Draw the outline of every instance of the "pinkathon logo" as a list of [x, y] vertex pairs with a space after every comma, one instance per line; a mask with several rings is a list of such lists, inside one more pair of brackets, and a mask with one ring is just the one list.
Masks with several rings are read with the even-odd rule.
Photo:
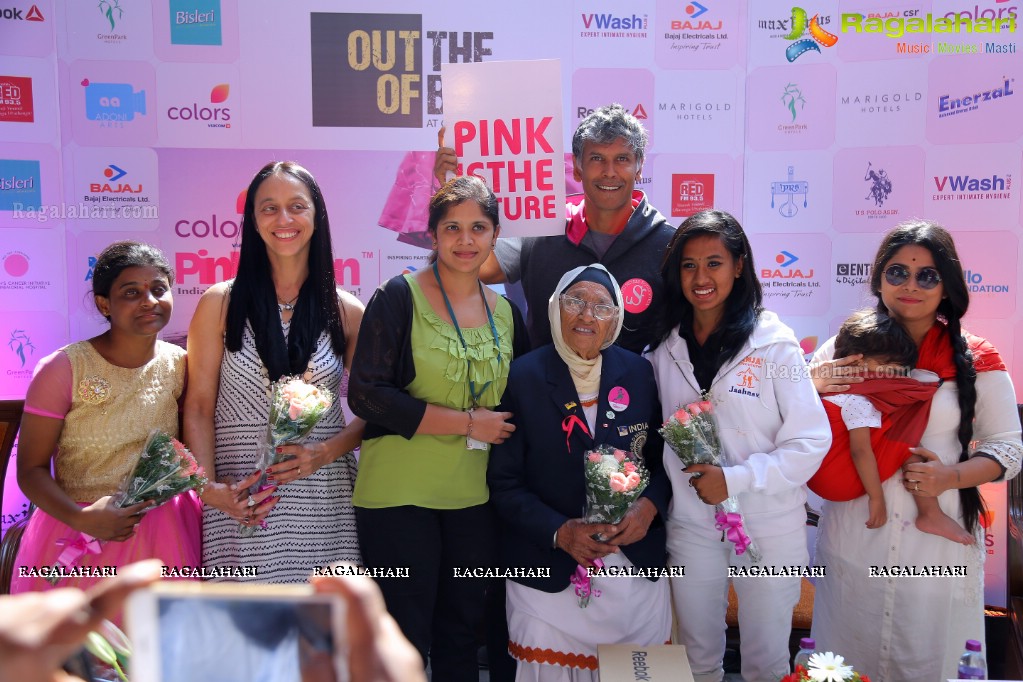
[[12, 277], [19, 278], [24, 276], [29, 271], [29, 259], [23, 252], [13, 251], [5, 255], [3, 259], [3, 267], [5, 272]]

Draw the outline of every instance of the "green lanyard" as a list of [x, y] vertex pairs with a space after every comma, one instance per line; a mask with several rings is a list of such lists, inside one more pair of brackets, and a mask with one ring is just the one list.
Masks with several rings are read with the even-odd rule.
[[[466, 353], [467, 369], [467, 379], [471, 374], [471, 365], [468, 355], [468, 349], [460, 328], [452, 306], [443, 286], [439, 273], [437, 262], [433, 263], [433, 271], [453, 325], [463, 348]], [[498, 363], [500, 363], [501, 355], [499, 340], [494, 319], [484, 294], [482, 282], [478, 282], [480, 291], [497, 352]], [[492, 382], [488, 381], [477, 392], [475, 382], [469, 378], [469, 387], [473, 408], [479, 407], [478, 401], [482, 394]]]

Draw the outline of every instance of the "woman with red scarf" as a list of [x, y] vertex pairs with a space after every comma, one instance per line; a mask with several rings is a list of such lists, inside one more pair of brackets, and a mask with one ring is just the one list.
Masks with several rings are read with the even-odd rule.
[[[922, 458], [882, 484], [890, 522], [880, 529], [866, 529], [867, 497], [825, 504], [818, 533], [816, 564], [827, 567], [827, 575], [817, 582], [812, 632], [819, 649], [840, 653], [848, 663], [874, 680], [925, 681], [953, 678], [962, 643], [968, 639], [983, 641], [983, 546], [979, 517], [983, 507], [977, 485], [1014, 477], [1019, 471], [1023, 453], [1013, 385], [996, 350], [989, 343], [962, 330], [961, 321], [969, 304], [969, 293], [951, 235], [937, 224], [916, 220], [897, 227], [883, 238], [872, 268], [871, 290], [878, 300], [878, 312], [890, 316], [906, 330], [919, 349], [916, 367], [936, 373], [943, 381], [932, 399], [930, 414], [918, 447], [907, 449]], [[918, 530], [914, 497], [936, 497], [942, 510], [978, 537], [976, 543], [966, 546]], [[819, 350], [816, 360], [829, 360], [835, 351], [833, 338]]]

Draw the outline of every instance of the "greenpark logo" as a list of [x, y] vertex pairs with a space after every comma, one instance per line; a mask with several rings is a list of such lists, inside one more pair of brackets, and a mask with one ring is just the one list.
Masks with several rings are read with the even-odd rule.
[[961, 14], [950, 17], [934, 17], [929, 13], [924, 17], [866, 17], [865, 15], [844, 13], [841, 17], [841, 32], [883, 34], [890, 38], [900, 38], [907, 34], [934, 33], [999, 33], [1004, 29], [1011, 33], [1016, 31], [1016, 17], [994, 18], [974, 18]]

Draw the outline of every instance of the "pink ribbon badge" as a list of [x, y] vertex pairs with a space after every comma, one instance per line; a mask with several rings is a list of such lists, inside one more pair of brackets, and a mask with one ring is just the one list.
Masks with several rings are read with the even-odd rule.
[[741, 513], [727, 513], [723, 511], [718, 511], [715, 515], [716, 524], [715, 526], [717, 530], [721, 530], [725, 535], [735, 546], [736, 555], [742, 555], [748, 548], [752, 541], [744, 530]]
[[66, 546], [57, 559], [57, 563], [64, 567], [72, 567], [83, 556], [87, 553], [96, 554], [100, 554], [102, 550], [102, 542], [99, 540], [85, 533], [81, 533], [74, 540], [62, 539], [56, 541], [58, 545]]
[[573, 430], [578, 426], [587, 436], [591, 435], [585, 422], [581, 420], [578, 416], [573, 414], [568, 416], [563, 420], [562, 429], [566, 434], [566, 449], [570, 451], [571, 449], [569, 440]]
[[[579, 600], [579, 604], [580, 608], [585, 608], [588, 604], [591, 597], [599, 597], [602, 593], [592, 585], [592, 580], [588, 573], [588, 569], [578, 564], [569, 581], [575, 586], [575, 592]], [[598, 558], [593, 561], [595, 568], [600, 569], [604, 567], [603, 561]]]

